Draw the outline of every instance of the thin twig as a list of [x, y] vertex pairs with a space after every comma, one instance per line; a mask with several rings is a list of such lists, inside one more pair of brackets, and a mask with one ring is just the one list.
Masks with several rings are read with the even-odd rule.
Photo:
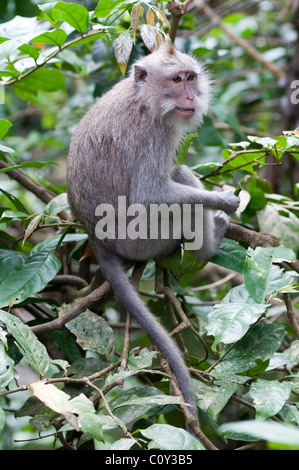
[[294, 312], [291, 300], [290, 294], [288, 293], [284, 293], [283, 296], [287, 311], [287, 316], [294, 330], [297, 339], [299, 339], [299, 328], [298, 321]]

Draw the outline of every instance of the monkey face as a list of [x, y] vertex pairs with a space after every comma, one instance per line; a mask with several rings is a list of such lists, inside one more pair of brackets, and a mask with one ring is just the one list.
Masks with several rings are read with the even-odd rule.
[[167, 79], [168, 88], [170, 88], [174, 103], [175, 104], [174, 109], [175, 114], [179, 116], [184, 119], [189, 119], [194, 116], [196, 109], [198, 105], [197, 100], [197, 75], [195, 71], [184, 71], [168, 76]]

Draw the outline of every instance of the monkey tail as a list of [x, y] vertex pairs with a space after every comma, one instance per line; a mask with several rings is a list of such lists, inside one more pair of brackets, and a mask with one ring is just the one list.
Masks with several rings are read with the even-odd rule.
[[190, 405], [190, 412], [197, 418], [197, 408], [194, 396], [190, 375], [179, 350], [175, 343], [164, 328], [158, 321], [154, 315], [150, 312], [131, 284], [123, 267], [121, 259], [116, 254], [104, 252], [100, 246], [95, 246], [95, 252], [99, 263], [100, 263], [103, 275], [109, 283], [114, 292], [126, 309], [145, 331], [160, 350], [169, 363], [174, 374], [179, 387], [183, 394], [185, 402]]

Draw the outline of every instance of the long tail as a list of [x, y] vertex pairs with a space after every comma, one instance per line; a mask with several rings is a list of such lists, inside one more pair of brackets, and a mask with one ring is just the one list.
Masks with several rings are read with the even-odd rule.
[[191, 413], [197, 418], [197, 409], [190, 376], [179, 350], [176, 345], [167, 332], [148, 309], [131, 284], [122, 265], [121, 259], [116, 254], [102, 252], [102, 248], [96, 247], [95, 253], [102, 270], [103, 275], [109, 283], [111, 287], [126, 309], [140, 325], [157, 346], [168, 361], [177, 381], [178, 385], [182, 392], [185, 400], [190, 406]]

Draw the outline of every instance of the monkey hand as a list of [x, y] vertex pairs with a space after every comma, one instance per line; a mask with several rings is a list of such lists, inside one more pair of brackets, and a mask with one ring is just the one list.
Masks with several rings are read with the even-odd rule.
[[238, 207], [240, 203], [240, 198], [237, 196], [231, 191], [225, 191], [221, 193], [222, 197], [221, 208], [225, 213], [231, 214], [235, 212]]

